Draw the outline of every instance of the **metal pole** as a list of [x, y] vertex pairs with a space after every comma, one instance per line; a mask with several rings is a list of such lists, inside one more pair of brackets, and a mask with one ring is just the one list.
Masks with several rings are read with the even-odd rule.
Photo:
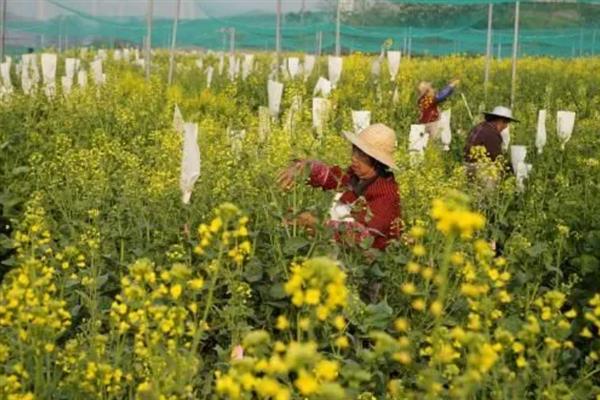
[[408, 45], [408, 58], [410, 58], [412, 53], [412, 27], [409, 27]]
[[515, 97], [516, 85], [517, 61], [518, 46], [519, 24], [519, 18], [520, 2], [516, 0], [515, 7], [514, 35], [513, 42], [512, 69], [511, 90], [511, 108], [514, 108]]
[[281, 42], [281, 0], [277, 0], [276, 3], [276, 49], [277, 59], [278, 67], [280, 62]]
[[170, 86], [172, 82], [174, 70], [175, 60], [175, 51], [177, 32], [178, 23], [180, 11], [181, 4], [181, 0], [177, 0], [176, 5], [176, 10], [173, 24], [172, 33], [170, 55], [169, 64], [168, 85]]
[[493, 8], [493, 4], [489, 2], [488, 11], [488, 23], [487, 36], [486, 57], [484, 79], [484, 98], [487, 99], [487, 93], [489, 78], [489, 72], [491, 60], [492, 52], [492, 28]]
[[235, 29], [236, 28], [232, 27], [229, 29], [230, 37], [230, 51], [231, 55], [233, 55], [235, 51]]
[[304, 25], [304, 19], [305, 9], [306, 3], [305, 5], [305, 0], [302, 0], [301, 5], [301, 14], [300, 16], [301, 20], [301, 24]]
[[498, 45], [498, 52], [497, 57], [499, 61], [501, 59], [501, 55], [502, 45], [500, 42]]
[[581, 28], [580, 31], [580, 39], [579, 48], [579, 57], [582, 57], [583, 55], [583, 28]]
[[595, 54], [596, 35], [596, 30], [594, 30], [593, 33], [592, 40], [592, 44], [591, 55], [594, 56]]
[[148, 81], [150, 77], [151, 67], [151, 46], [152, 46], [151, 42], [153, 11], [153, 6], [154, 0], [147, 0], [147, 13], [146, 17], [147, 21], [147, 32], [145, 46], [145, 70], [146, 78]]
[[2, 0], [1, 5], [1, 21], [2, 25], [0, 31], [0, 62], [4, 62], [5, 48], [5, 43], [6, 21], [6, 16], [7, 0]]
[[341, 52], [340, 33], [340, 11], [341, 13], [340, 4], [340, 0], [337, 0], [337, 4], [336, 23], [336, 35], [335, 50], [335, 54], [336, 56], [340, 56]]
[[324, 32], [320, 31], [318, 33], [318, 41], [317, 56], [321, 56], [322, 52], [322, 45], [323, 33]]

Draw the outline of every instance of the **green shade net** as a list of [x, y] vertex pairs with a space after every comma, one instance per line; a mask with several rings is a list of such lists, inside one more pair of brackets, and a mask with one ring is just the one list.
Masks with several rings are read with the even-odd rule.
[[[392, 49], [399, 49], [414, 55], [485, 54], [486, 44], [488, 5], [494, 3], [492, 46], [493, 56], [508, 57], [512, 52], [515, 1], [501, 0], [484, 1], [466, 0], [393, 0], [384, 5], [380, 3], [351, 12], [342, 12], [341, 42], [342, 52], [357, 51], [378, 53], [386, 39], [393, 39]], [[525, 1], [520, 4], [519, 56], [538, 55], [569, 57], [596, 55], [600, 49], [600, 0], [586, 0], [577, 2], [553, 2]], [[47, 0], [60, 9], [63, 15], [46, 21], [7, 21], [9, 35], [16, 33], [32, 38], [37, 45], [69, 46], [95, 44], [109, 47], [127, 45], [141, 45], [146, 34], [146, 23], [142, 9], [138, 17], [112, 18], [95, 16], [69, 4], [66, 0]], [[274, 14], [250, 13], [225, 18], [212, 16], [196, 20], [183, 19], [179, 22], [177, 48], [198, 47], [216, 50], [229, 50], [229, 28], [235, 28], [235, 45], [236, 49], [261, 50], [273, 50], [275, 46], [275, 32], [276, 18]], [[323, 53], [331, 53], [335, 47], [335, 11], [326, 12], [286, 13], [282, 19], [282, 49], [286, 51], [316, 52], [317, 38], [321, 32]], [[153, 21], [152, 47], [169, 47], [173, 20], [156, 17]]]

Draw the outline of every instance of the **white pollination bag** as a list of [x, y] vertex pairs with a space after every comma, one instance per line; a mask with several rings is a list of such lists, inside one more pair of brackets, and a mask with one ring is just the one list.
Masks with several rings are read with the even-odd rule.
[[67, 76], [63, 76], [62, 78], [61, 76], [61, 85], [63, 94], [66, 95], [70, 94], [72, 87], [73, 80], [68, 78]]
[[82, 69], [78, 71], [77, 80], [78, 85], [83, 88], [87, 86], [87, 71], [86, 71], [83, 69]]
[[238, 160], [241, 154], [243, 145], [243, 141], [246, 135], [246, 129], [236, 130], [229, 129], [228, 134], [230, 141], [231, 149], [234, 159]]
[[66, 58], [65, 61], [65, 76], [71, 80], [71, 82], [74, 78], [79, 64], [79, 60], [74, 58]]
[[381, 62], [379, 58], [377, 58], [373, 60], [371, 67], [371, 74], [376, 77], [379, 77], [381, 72]]
[[203, 60], [200, 58], [195, 61], [195, 65], [196, 65], [198, 69], [202, 70], [203, 68]]
[[539, 110], [538, 115], [536, 138], [535, 144], [539, 155], [542, 153], [547, 141], [546, 122], [546, 109], [542, 110]]
[[566, 144], [570, 139], [574, 128], [576, 113], [569, 111], [557, 111], [557, 132], [559, 139], [561, 143], [561, 149], [565, 150], [564, 149]]
[[180, 109], [177, 104], [174, 107], [173, 123], [173, 127], [175, 131], [183, 135], [184, 134], [185, 126], [185, 122], [181, 112]]
[[237, 63], [236, 58], [233, 54], [228, 57], [228, 76], [231, 81], [235, 80], [236, 76], [236, 67]]
[[90, 63], [90, 65], [92, 72], [92, 76], [95, 84], [98, 85], [102, 85], [104, 82], [104, 77], [102, 65], [102, 59], [98, 59]]
[[290, 106], [286, 113], [285, 122], [284, 126], [286, 131], [290, 133], [294, 132], [295, 123], [300, 120], [298, 117], [301, 111], [302, 105], [302, 97], [299, 95], [295, 95], [293, 98]]
[[317, 132], [320, 137], [323, 134], [326, 122], [328, 117], [330, 106], [329, 100], [323, 98], [315, 97], [312, 101], [312, 123], [313, 127]]
[[105, 49], [99, 49], [98, 52], [98, 58], [104, 61], [106, 61], [108, 57]]
[[332, 88], [332, 85], [330, 81], [320, 76], [317, 82], [313, 91], [313, 96], [317, 96], [320, 95], [323, 97], [328, 97], [331, 92]]
[[516, 177], [516, 183], [519, 190], [524, 190], [524, 180], [527, 179], [528, 175], [532, 168], [532, 165], [525, 162], [527, 151], [526, 147], [521, 145], [512, 145], [511, 148], [511, 161], [512, 167]]
[[246, 80], [253, 70], [254, 64], [254, 55], [252, 54], [246, 54], [245, 53], [244, 58], [242, 65], [242, 80]]
[[208, 66], [206, 70], [206, 80], [207, 88], [210, 88], [212, 80], [214, 69], [212, 66]]
[[181, 171], [180, 184], [180, 188], [182, 192], [182, 200], [184, 204], [189, 204], [194, 185], [200, 174], [200, 153], [197, 140], [198, 134], [198, 127], [196, 123], [185, 123], [184, 128], [183, 145]]
[[332, 86], [335, 88], [341, 76], [342, 70], [343, 61], [342, 57], [328, 56], [328, 76]]
[[122, 59], [122, 51], [119, 49], [115, 49], [113, 53], [113, 60], [116, 61], [121, 61]]
[[504, 151], [508, 151], [510, 144], [511, 139], [510, 136], [510, 126], [507, 126], [505, 129], [500, 132], [502, 139], [502, 150]]
[[440, 132], [441, 141], [444, 147], [444, 151], [449, 151], [452, 138], [450, 122], [451, 120], [451, 110], [447, 109], [442, 112], [440, 117], [439, 124], [438, 128]]
[[428, 143], [429, 137], [425, 130], [425, 124], [412, 124], [410, 128], [409, 139], [409, 152], [416, 152], [423, 153]]
[[305, 78], [309, 77], [312, 73], [315, 65], [316, 59], [314, 55], [307, 55], [309, 54], [305, 55], [304, 60], [303, 71]]
[[277, 81], [269, 80], [267, 85], [268, 93], [268, 106], [272, 116], [275, 117], [279, 116], [280, 110], [281, 101], [283, 90], [283, 84]]
[[366, 110], [353, 110], [351, 114], [352, 114], [353, 127], [353, 131], [357, 134], [370, 125], [371, 112]]
[[130, 56], [131, 58], [130, 49], [126, 48], [125, 48], [123, 51], [123, 60], [128, 63], [130, 62]]
[[56, 75], [57, 59], [57, 55], [52, 53], [43, 53], [41, 56], [42, 70], [44, 89], [47, 96], [50, 97], [54, 95], [56, 90]]
[[401, 58], [401, 52], [399, 51], [388, 51], [387, 53], [387, 57], [390, 75], [390, 79], [393, 81], [396, 77], [399, 69]]
[[10, 74], [11, 60], [10, 62], [10, 59], [0, 64], [0, 73], [2, 78], [2, 82], [4, 89], [5, 93], [9, 93], [13, 91], [13, 87]]
[[219, 57], [218, 72], [218, 73], [220, 77], [223, 73], [224, 67], [224, 55], [223, 53], [219, 53]]
[[295, 57], [289, 57], [287, 60], [287, 67], [290, 77], [293, 79], [299, 74], [300, 70], [300, 63], [299, 58]]

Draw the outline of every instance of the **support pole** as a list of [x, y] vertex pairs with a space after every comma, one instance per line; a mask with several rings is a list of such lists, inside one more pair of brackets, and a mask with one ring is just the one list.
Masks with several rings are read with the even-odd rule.
[[487, 99], [487, 93], [489, 78], [489, 73], [492, 54], [492, 30], [493, 8], [493, 4], [489, 2], [488, 9], [488, 24], [487, 33], [486, 56], [484, 78], [484, 99]]
[[176, 8], [173, 25], [172, 31], [171, 44], [169, 63], [168, 85], [170, 86], [172, 84], [175, 62], [175, 51], [177, 32], [181, 3], [181, 0], [176, 0]]
[[281, 43], [281, 0], [276, 0], [276, 51], [277, 59], [278, 67], [280, 63]]
[[322, 31], [319, 31], [317, 34], [317, 56], [321, 56], [322, 52], [322, 41], [323, 35]]
[[412, 27], [409, 27], [408, 34], [408, 48], [407, 50], [408, 58], [411, 58], [412, 52]]
[[230, 39], [230, 54], [233, 55], [234, 55], [235, 49], [235, 27], [231, 27], [230, 29], [229, 27]]
[[594, 56], [595, 54], [596, 35], [596, 30], [593, 31], [592, 42], [591, 55]]
[[520, 2], [516, 0], [515, 7], [514, 35], [513, 42], [512, 67], [511, 90], [511, 108], [514, 108], [515, 98], [516, 85], [517, 65], [518, 46], [519, 26], [519, 18]]
[[154, 0], [147, 0], [147, 13], [146, 17], [147, 27], [147, 31], [145, 45], [145, 70], [146, 80], [150, 80], [151, 64], [151, 51], [152, 41], [151, 37], [152, 33], [153, 6]]
[[305, 5], [305, 0], [302, 0], [301, 4], [301, 8], [300, 15], [301, 25], [304, 25], [304, 19], [305, 9], [306, 3]]
[[340, 33], [340, 21], [341, 15], [340, 0], [337, 0], [336, 23], [336, 31], [335, 50], [335, 54], [336, 56], [340, 56], [341, 52]]
[[0, 62], [4, 62], [5, 51], [6, 25], [6, 16], [7, 0], [1, 0], [1, 18], [0, 41]]

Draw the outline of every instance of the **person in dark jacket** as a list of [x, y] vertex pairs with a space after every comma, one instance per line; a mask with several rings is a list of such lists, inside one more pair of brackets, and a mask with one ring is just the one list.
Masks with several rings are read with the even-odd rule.
[[486, 155], [491, 161], [495, 161], [502, 151], [502, 139], [501, 132], [508, 127], [511, 122], [519, 122], [513, 117], [512, 112], [509, 108], [501, 106], [497, 106], [490, 112], [484, 112], [485, 119], [471, 130], [464, 149], [464, 161], [467, 163], [474, 163], [478, 160], [474, 160], [472, 149], [479, 146], [484, 147]]
[[[336, 198], [330, 212], [330, 219], [327, 224], [335, 230], [335, 237], [338, 241], [355, 243], [369, 237], [373, 238], [372, 247], [382, 250], [386, 248], [390, 240], [399, 238], [401, 231], [401, 205], [399, 191], [392, 170], [397, 169], [393, 156], [396, 145], [395, 131], [382, 124], [375, 124], [368, 127], [358, 134], [345, 133], [346, 139], [352, 143], [352, 159], [351, 166], [345, 170], [337, 166], [330, 166], [315, 160], [300, 160], [295, 162], [279, 175], [279, 184], [284, 188], [289, 188], [302, 170], [308, 168], [310, 173], [308, 185], [325, 190], [342, 190]], [[316, 217], [309, 213], [302, 213], [298, 218], [298, 223], [306, 227], [313, 227], [317, 222]]]

